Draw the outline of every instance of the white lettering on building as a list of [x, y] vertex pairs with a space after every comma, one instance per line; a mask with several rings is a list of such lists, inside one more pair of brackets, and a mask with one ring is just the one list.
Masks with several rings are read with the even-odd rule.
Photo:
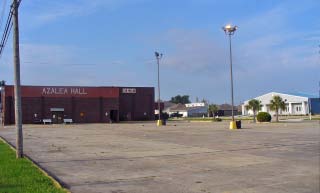
[[204, 103], [189, 103], [184, 105], [187, 107], [203, 107], [207, 105]]
[[50, 87], [46, 87], [42, 89], [42, 95], [69, 95], [67, 94], [76, 95], [87, 95], [87, 93], [84, 88], [56, 88]]
[[122, 93], [135, 94], [136, 93], [136, 89], [134, 88], [123, 88], [122, 91]]
[[84, 88], [71, 88], [70, 90], [71, 92], [69, 93], [76, 95], [84, 95], [88, 94], [86, 93]]

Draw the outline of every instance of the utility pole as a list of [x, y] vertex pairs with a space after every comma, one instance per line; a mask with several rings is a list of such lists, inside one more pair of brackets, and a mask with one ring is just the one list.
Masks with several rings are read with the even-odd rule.
[[23, 142], [22, 121], [22, 117], [21, 100], [21, 96], [20, 75], [20, 64], [19, 43], [19, 32], [18, 11], [18, 2], [17, 0], [13, 0], [12, 3], [13, 28], [13, 51], [14, 73], [14, 78], [15, 86], [14, 84], [15, 108], [15, 114], [16, 136], [16, 157], [18, 158], [22, 158], [23, 156]]
[[0, 111], [1, 109], [1, 125], [4, 126], [4, 105], [3, 101], [5, 100], [5, 81], [4, 80], [0, 81], [0, 89], [1, 87], [0, 99], [2, 102], [1, 106], [2, 104]]

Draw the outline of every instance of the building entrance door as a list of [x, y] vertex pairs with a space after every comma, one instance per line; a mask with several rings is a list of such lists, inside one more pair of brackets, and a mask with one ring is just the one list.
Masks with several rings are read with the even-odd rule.
[[55, 124], [60, 124], [64, 122], [64, 111], [59, 109], [58, 110], [54, 109], [51, 109], [52, 119], [52, 123]]
[[63, 123], [63, 120], [64, 112], [60, 111], [52, 111], [52, 120], [53, 124], [59, 124]]
[[118, 111], [116, 110], [111, 110], [110, 113], [110, 118], [111, 122], [118, 122]]

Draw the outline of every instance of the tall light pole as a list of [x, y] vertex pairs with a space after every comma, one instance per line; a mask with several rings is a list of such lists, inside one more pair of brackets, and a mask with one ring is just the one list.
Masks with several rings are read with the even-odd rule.
[[162, 126], [161, 115], [160, 97], [160, 59], [161, 59], [163, 55], [162, 53], [160, 54], [157, 52], [155, 52], [155, 56], [157, 60], [157, 70], [158, 86], [158, 110], [159, 114], [158, 117], [157, 126]]
[[222, 28], [224, 30], [225, 34], [229, 36], [229, 41], [230, 59], [230, 69], [231, 87], [231, 92], [232, 112], [232, 121], [230, 123], [230, 129], [236, 129], [236, 123], [234, 117], [234, 102], [233, 85], [233, 77], [232, 60], [232, 51], [231, 36], [234, 34], [238, 27], [236, 26], [227, 25]]

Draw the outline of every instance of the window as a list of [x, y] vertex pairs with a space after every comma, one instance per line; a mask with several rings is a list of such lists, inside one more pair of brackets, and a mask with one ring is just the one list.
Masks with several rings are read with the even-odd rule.
[[296, 109], [297, 112], [300, 112], [301, 110], [301, 106], [297, 106]]
[[289, 108], [290, 107], [286, 106], [285, 112], [289, 112]]

